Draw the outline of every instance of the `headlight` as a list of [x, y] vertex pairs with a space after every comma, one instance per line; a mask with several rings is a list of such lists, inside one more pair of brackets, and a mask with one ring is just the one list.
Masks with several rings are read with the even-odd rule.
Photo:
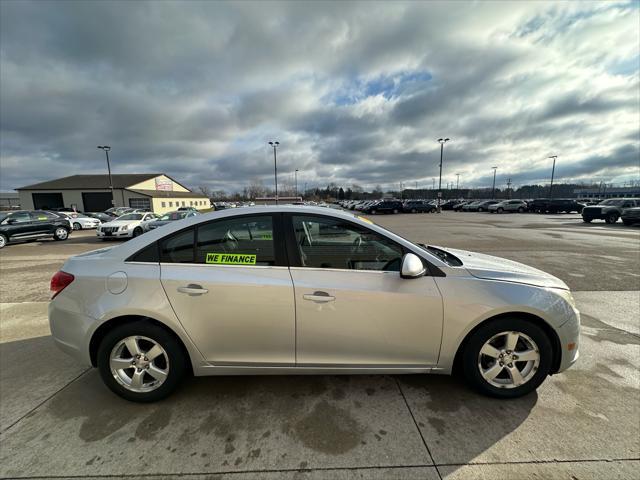
[[123, 231], [127, 231], [128, 229], [128, 225], [125, 225], [121, 227], [122, 232]]

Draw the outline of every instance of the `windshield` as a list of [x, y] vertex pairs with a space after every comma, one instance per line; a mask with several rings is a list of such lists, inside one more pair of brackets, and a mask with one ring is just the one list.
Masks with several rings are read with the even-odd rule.
[[620, 206], [623, 204], [624, 200], [622, 199], [610, 199], [600, 202], [600, 205], [607, 205]]
[[117, 218], [117, 220], [141, 220], [143, 216], [142, 214], [125, 214], [127, 215], [123, 215]]
[[5, 219], [7, 218], [8, 214], [4, 212], [0, 212], [0, 222], [1, 222]]
[[159, 219], [161, 221], [173, 221], [182, 219], [190, 212], [184, 211], [177, 211], [175, 212], [170, 212], [161, 216]]

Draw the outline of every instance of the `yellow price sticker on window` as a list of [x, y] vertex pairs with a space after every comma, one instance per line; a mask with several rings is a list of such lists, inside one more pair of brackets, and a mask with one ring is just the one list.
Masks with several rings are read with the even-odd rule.
[[261, 238], [264, 240], [271, 240], [273, 239], [272, 234], [268, 233], [270, 234], [263, 234]]
[[207, 253], [206, 256], [205, 263], [210, 264], [235, 265], [252, 265], [256, 264], [256, 254], [239, 254], [217, 253]]

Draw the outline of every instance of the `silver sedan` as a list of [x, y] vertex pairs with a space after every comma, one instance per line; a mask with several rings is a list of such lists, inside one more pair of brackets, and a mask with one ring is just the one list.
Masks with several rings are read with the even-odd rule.
[[51, 280], [53, 298], [49, 308], [50, 329], [57, 344], [80, 362], [97, 367], [106, 385], [117, 394], [132, 401], [153, 401], [168, 396], [186, 375], [415, 373], [447, 374], [459, 369], [472, 387], [482, 393], [501, 398], [515, 398], [536, 389], [548, 375], [565, 370], [578, 359], [579, 313], [566, 283], [544, 272], [501, 258], [411, 242], [359, 216], [330, 209], [289, 206], [223, 210], [177, 221], [120, 245], [71, 257]]

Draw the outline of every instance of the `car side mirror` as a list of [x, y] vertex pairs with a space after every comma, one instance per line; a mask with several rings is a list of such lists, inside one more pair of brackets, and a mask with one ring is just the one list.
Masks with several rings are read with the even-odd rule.
[[426, 270], [422, 261], [418, 256], [412, 253], [408, 253], [403, 256], [402, 261], [400, 276], [405, 279], [409, 279], [418, 278], [424, 276]]

